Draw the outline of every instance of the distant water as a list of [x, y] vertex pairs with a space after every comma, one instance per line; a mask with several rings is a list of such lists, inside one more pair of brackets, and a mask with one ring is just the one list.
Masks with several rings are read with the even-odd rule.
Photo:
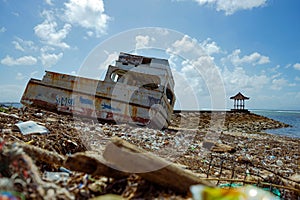
[[0, 106], [10, 107], [21, 108], [23, 105], [21, 103], [15, 102], [0, 102]]
[[289, 136], [290, 137], [295, 137], [300, 138], [300, 110], [251, 110], [251, 112], [256, 114], [264, 116], [278, 121], [291, 125], [292, 127], [276, 129], [266, 130], [265, 132], [273, 134]]

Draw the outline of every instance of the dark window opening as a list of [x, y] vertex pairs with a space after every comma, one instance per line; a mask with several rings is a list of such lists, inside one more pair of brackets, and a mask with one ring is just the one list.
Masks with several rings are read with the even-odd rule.
[[151, 62], [151, 58], [143, 58], [142, 63], [143, 64], [150, 64]]
[[156, 83], [146, 83], [148, 84], [144, 84], [143, 87], [147, 89], [153, 90], [158, 88], [160, 86]]
[[168, 88], [167, 87], [166, 94], [167, 98], [170, 105], [174, 104], [173, 103], [173, 95], [172, 91]]

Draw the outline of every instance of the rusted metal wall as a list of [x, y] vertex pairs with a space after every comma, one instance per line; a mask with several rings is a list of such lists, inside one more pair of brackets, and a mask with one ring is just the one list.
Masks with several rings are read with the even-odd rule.
[[[77, 78], [73, 76], [47, 72], [47, 73], [42, 81], [34, 80], [30, 80], [24, 93], [21, 102], [28, 105], [32, 104], [43, 108], [78, 115], [109, 120], [113, 120], [117, 122], [122, 122], [137, 123], [142, 125], [146, 125], [149, 122], [150, 116], [149, 110], [153, 105], [158, 104], [162, 105], [163, 109], [173, 112], [162, 97], [162, 92], [154, 91], [127, 85], [120, 83], [106, 82], [83, 78]], [[165, 117], [169, 122], [170, 118], [169, 112], [165, 112], [164, 116], [160, 115], [160, 120], [163, 121]]]

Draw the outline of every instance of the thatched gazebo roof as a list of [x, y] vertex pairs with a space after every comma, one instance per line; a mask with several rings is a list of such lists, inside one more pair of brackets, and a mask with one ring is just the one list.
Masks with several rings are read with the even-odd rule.
[[239, 100], [249, 100], [250, 98], [245, 96], [241, 93], [240, 92], [234, 96], [230, 97], [230, 99]]

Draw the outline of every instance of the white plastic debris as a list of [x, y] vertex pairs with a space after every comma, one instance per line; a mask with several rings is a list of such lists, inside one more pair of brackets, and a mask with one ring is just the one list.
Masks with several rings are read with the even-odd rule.
[[45, 134], [49, 133], [49, 130], [45, 127], [37, 124], [36, 122], [32, 121], [28, 121], [26, 122], [20, 122], [16, 124], [15, 124], [19, 129], [23, 135], [34, 134], [34, 133]]
[[45, 180], [53, 182], [60, 181], [65, 182], [67, 181], [69, 177], [69, 173], [65, 172], [53, 172], [45, 171], [42, 178]]
[[19, 119], [19, 116], [15, 114], [9, 114], [2, 112], [0, 112], [0, 115], [10, 117], [17, 119]]

